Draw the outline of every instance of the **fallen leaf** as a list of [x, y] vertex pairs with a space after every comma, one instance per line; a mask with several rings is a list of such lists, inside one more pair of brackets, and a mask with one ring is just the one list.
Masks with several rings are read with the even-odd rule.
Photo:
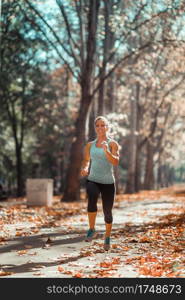
[[108, 268], [112, 266], [112, 263], [110, 262], [102, 262], [98, 265], [100, 265], [100, 267], [104, 268]]
[[16, 236], [23, 236], [25, 234], [23, 232], [17, 231], [15, 235]]
[[60, 272], [64, 272], [65, 270], [62, 266], [58, 266], [58, 271]]
[[15, 273], [13, 272], [5, 272], [7, 271], [0, 270], [0, 276], [7, 276], [13, 274]]
[[0, 237], [0, 242], [8, 241], [7, 240], [7, 239], [3, 237]]
[[151, 239], [150, 238], [146, 236], [142, 236], [141, 238], [140, 236], [139, 242], [142, 243], [150, 243], [151, 241]]
[[36, 272], [32, 274], [35, 276], [37, 276], [44, 275], [40, 272]]
[[19, 250], [21, 251], [17, 251], [18, 256], [19, 255], [23, 255], [28, 253], [26, 252], [29, 250]]
[[64, 271], [64, 274], [71, 275], [74, 273], [71, 271], [66, 271], [68, 270]]
[[82, 278], [83, 276], [83, 274], [78, 272], [79, 273], [74, 274], [73, 277], [78, 278]]

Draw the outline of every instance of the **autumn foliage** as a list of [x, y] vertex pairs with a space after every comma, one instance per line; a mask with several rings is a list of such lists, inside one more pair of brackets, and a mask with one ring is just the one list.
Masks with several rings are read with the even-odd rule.
[[[131, 195], [124, 194], [117, 196], [114, 208], [114, 219], [116, 224], [113, 226], [112, 237], [111, 251], [106, 254], [103, 249], [103, 230], [102, 225], [97, 225], [101, 236], [91, 243], [84, 243], [83, 238], [87, 229], [86, 200], [82, 197], [83, 199], [77, 203], [65, 203], [60, 201], [59, 197], [54, 197], [52, 207], [27, 207], [25, 198], [10, 199], [5, 203], [4, 201], [0, 208], [1, 215], [0, 222], [1, 235], [0, 238], [0, 247], [6, 247], [13, 240], [36, 236], [43, 237], [43, 249], [51, 251], [57, 241], [61, 242], [61, 249], [57, 258], [49, 258], [52, 262], [56, 276], [63, 277], [90, 278], [113, 277], [127, 277], [128, 273], [132, 277], [184, 277], [184, 271], [185, 261], [184, 256], [185, 242], [184, 238], [185, 222], [184, 193], [177, 193], [172, 189], [165, 189], [158, 191], [143, 191], [139, 193]], [[31, 243], [23, 243], [22, 248], [14, 249], [14, 253], [19, 256], [27, 258], [36, 257], [40, 255], [39, 248], [35, 249]], [[31, 269], [34, 271], [33, 276], [45, 276], [46, 269], [43, 263], [37, 264]], [[16, 276], [16, 270], [10, 267], [1, 265], [0, 276]], [[68, 246], [69, 251], [62, 250], [62, 243], [63, 239], [70, 240], [72, 235], [77, 243]], [[59, 232], [58, 237], [59, 241], [48, 234], [43, 234], [43, 229]], [[102, 213], [101, 208], [101, 203], [99, 203], [99, 217]]]

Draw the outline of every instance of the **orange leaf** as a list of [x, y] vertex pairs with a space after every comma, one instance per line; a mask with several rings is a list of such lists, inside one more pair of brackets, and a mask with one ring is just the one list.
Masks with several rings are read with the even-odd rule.
[[161, 276], [163, 272], [161, 271], [163, 270], [151, 270], [151, 275], [155, 277]]
[[145, 258], [143, 257], [140, 258], [140, 263], [142, 264], [146, 262]]
[[139, 241], [139, 242], [143, 243], [146, 242], [150, 242], [150, 239], [146, 236], [142, 236]]
[[7, 240], [3, 237], [0, 237], [0, 242], [3, 242]]
[[13, 272], [6, 272], [2, 270], [0, 270], [0, 276], [7, 276], [13, 274]]
[[73, 277], [78, 278], [82, 278], [83, 276], [83, 274], [78, 272], [79, 273], [74, 274]]
[[150, 271], [151, 270], [147, 267], [140, 267], [139, 270], [140, 274], [147, 275], [149, 275]]
[[58, 266], [58, 271], [60, 272], [64, 272], [65, 270], [62, 266]]
[[27, 254], [27, 250], [19, 250], [21, 251], [17, 251], [18, 255], [22, 255]]
[[126, 251], [128, 251], [130, 248], [126, 246], [122, 246], [122, 249]]
[[67, 274], [72, 275], [74, 273], [70, 271], [64, 271], [64, 274]]
[[100, 267], [107, 268], [108, 268], [113, 264], [110, 262], [101, 262], [100, 265]]
[[15, 235], [17, 236], [21, 236], [25, 234], [24, 233], [19, 231], [17, 231]]
[[112, 264], [119, 264], [120, 262], [120, 258], [116, 257], [114, 259], [113, 257]]

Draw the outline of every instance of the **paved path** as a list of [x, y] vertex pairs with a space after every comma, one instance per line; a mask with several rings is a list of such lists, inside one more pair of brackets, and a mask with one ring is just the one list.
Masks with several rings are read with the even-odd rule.
[[[85, 214], [69, 217], [66, 219], [61, 227], [42, 228], [36, 233], [29, 236], [14, 236], [15, 227], [28, 232], [33, 229], [33, 224], [21, 222], [16, 224], [7, 224], [6, 228], [9, 232], [12, 238], [0, 246], [0, 271], [11, 272], [6, 278], [33, 277], [57, 277], [61, 278], [82, 277], [130, 277], [146, 277], [139, 273], [137, 268], [129, 262], [132, 258], [150, 251], [152, 245], [143, 240], [138, 245], [138, 236], [143, 234], [146, 230], [152, 228], [153, 224], [157, 222], [160, 224], [160, 217], [171, 214], [174, 210], [178, 212], [184, 204], [180, 197], [175, 200], [169, 195], [163, 194], [156, 199], [152, 196], [152, 192], [150, 197], [144, 200], [140, 199], [133, 200], [116, 201], [114, 209], [114, 221], [112, 239], [112, 249], [106, 254], [103, 249], [104, 222], [100, 202], [96, 228], [99, 233], [99, 237], [91, 243], [84, 242], [84, 239], [87, 228], [87, 217]], [[49, 237], [53, 241], [45, 244]]]

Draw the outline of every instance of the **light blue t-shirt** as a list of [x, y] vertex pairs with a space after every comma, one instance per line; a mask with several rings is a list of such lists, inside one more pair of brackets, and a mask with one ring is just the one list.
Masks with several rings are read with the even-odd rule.
[[[105, 153], [103, 149], [96, 146], [97, 140], [96, 138], [96, 140], [92, 142], [90, 150], [90, 160], [91, 158], [90, 165], [90, 172], [87, 178], [89, 179], [87, 180], [93, 181], [98, 183], [107, 184], [111, 184], [115, 182], [114, 174], [113, 170], [113, 166], [107, 159]], [[108, 145], [111, 141], [108, 137], [107, 141]]]

